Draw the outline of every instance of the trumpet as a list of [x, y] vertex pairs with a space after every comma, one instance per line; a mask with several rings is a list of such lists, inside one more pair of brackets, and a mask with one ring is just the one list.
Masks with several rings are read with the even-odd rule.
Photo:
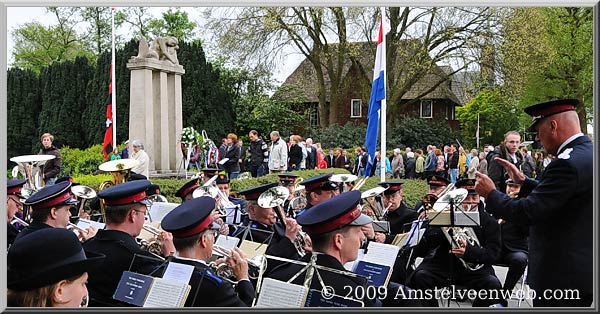
[[[216, 261], [211, 261], [208, 265], [213, 270], [216, 275], [229, 281], [230, 283], [235, 284], [237, 283], [237, 279], [230, 264], [224, 262], [220, 263], [216, 263]], [[262, 255], [258, 255], [250, 259], [246, 258], [248, 265], [248, 273], [249, 279], [257, 279], [261, 272], [264, 272], [266, 265], [266, 258]], [[213, 255], [224, 257], [232, 257], [232, 251], [220, 246], [215, 244], [213, 247]]]
[[[143, 249], [155, 255], [159, 256], [163, 254], [161, 246], [161, 243], [157, 240], [149, 241], [145, 239], [141, 239], [139, 244], [142, 248]], [[142, 228], [156, 237], [160, 236], [160, 235], [162, 231], [159, 229], [147, 223], [145, 223]]]
[[15, 215], [14, 217], [13, 215], [13, 218], [10, 223], [14, 225], [16, 223], [18, 223], [26, 227], [29, 226], [29, 223], [26, 222]]
[[[259, 197], [257, 201], [258, 205], [263, 208], [273, 208], [277, 216], [280, 220], [283, 227], [285, 228], [285, 215], [281, 206], [289, 196], [289, 191], [287, 188], [280, 186], [275, 186], [262, 193]], [[300, 257], [303, 257], [306, 253], [304, 247], [306, 243], [305, 236], [302, 232], [298, 232], [296, 238], [292, 241]]]

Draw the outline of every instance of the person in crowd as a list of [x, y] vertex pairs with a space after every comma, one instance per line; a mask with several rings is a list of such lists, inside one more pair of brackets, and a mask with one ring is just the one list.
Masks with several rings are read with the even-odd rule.
[[466, 173], [467, 169], [467, 156], [465, 151], [463, 147], [461, 145], [458, 150], [459, 150], [458, 167], [458, 177], [461, 177]]
[[98, 267], [106, 256], [92, 252], [84, 251], [76, 235], [71, 231], [60, 228], [47, 228], [25, 237], [13, 245], [8, 252], [7, 261], [7, 289], [7, 306], [12, 307], [78, 307], [87, 306], [88, 297], [88, 291], [86, 287], [89, 272]]
[[290, 171], [300, 170], [300, 165], [303, 159], [303, 153], [302, 148], [298, 144], [300, 136], [295, 135], [290, 136], [289, 149], [288, 155], [289, 157], [288, 167], [287, 170]]
[[328, 163], [325, 158], [326, 158], [323, 153], [322, 147], [321, 149], [320, 147], [316, 149], [317, 153], [317, 169], [324, 169], [328, 168]]
[[436, 147], [432, 145], [428, 145], [427, 148], [427, 156], [425, 162], [425, 177], [433, 176], [436, 172], [437, 162]]
[[446, 163], [444, 158], [444, 154], [438, 149], [436, 149], [435, 152], [436, 158], [436, 162], [435, 175], [439, 177], [446, 177]]
[[[112, 307], [117, 306], [131, 306], [126, 303], [118, 301], [112, 297], [122, 276], [123, 271], [130, 271], [148, 275], [153, 273], [163, 261], [148, 251], [142, 249], [135, 239], [139, 236], [145, 222], [149, 207], [151, 204], [147, 197], [146, 192], [151, 183], [147, 180], [134, 180], [110, 187], [99, 192], [97, 196], [105, 202], [106, 228], [99, 230], [95, 237], [83, 244], [85, 250], [106, 255], [106, 260], [89, 274], [88, 287], [90, 291], [90, 306]], [[172, 233], [163, 231], [155, 238], [161, 245], [161, 250], [164, 256], [174, 255], [176, 251], [173, 244]]]
[[366, 172], [365, 171], [368, 157], [365, 150], [361, 147], [357, 147], [355, 151], [356, 155], [354, 165], [352, 172], [354, 174], [360, 177], [369, 175], [364, 173]]
[[525, 146], [524, 146], [520, 148], [522, 159], [520, 166], [520, 169], [522, 173], [526, 176], [531, 178], [535, 178], [535, 164], [532, 157]]
[[46, 161], [43, 167], [43, 175], [44, 185], [52, 185], [55, 183], [56, 179], [62, 168], [62, 158], [59, 150], [53, 144], [54, 140], [54, 136], [49, 133], [44, 133], [41, 137], [41, 141], [42, 147], [38, 154], [41, 155], [50, 155], [56, 157], [47, 161]]
[[415, 177], [418, 179], [423, 179], [426, 177], [424, 176], [425, 170], [425, 158], [423, 157], [423, 153], [422, 149], [416, 149], [415, 152], [416, 156], [415, 169]]
[[[227, 136], [226, 141], [225, 155], [223, 157], [221, 161], [223, 169], [227, 174], [230, 179], [236, 179], [240, 172], [240, 166], [239, 161], [241, 157], [241, 151], [237, 144], [237, 135], [233, 133], [229, 133]], [[226, 159], [227, 159], [223, 164], [222, 162]]]
[[198, 171], [200, 168], [201, 154], [201, 150], [199, 145], [194, 145], [191, 153], [190, 156], [187, 170], [193, 170], [194, 168]]
[[467, 178], [470, 179], [476, 179], [476, 175], [475, 174], [479, 166], [479, 160], [478, 156], [479, 154], [477, 150], [478, 149], [472, 149], [469, 155], [470, 156], [471, 156], [467, 172]]
[[238, 162], [240, 166], [240, 173], [246, 172], [247, 171], [246, 158], [246, 150], [245, 150], [243, 145], [243, 141], [240, 139], [239, 141], [238, 139], [237, 145], [240, 151], [240, 158], [238, 161]]
[[249, 159], [248, 160], [249, 169], [253, 178], [260, 177], [264, 176], [265, 170], [265, 165], [269, 162], [269, 157], [268, 146], [260, 136], [256, 130], [252, 130], [249, 132], [250, 144], [248, 150]]
[[313, 142], [312, 138], [307, 138], [306, 141], [306, 148], [307, 154], [306, 165], [306, 169], [317, 169], [318, 163], [317, 153], [317, 149], [313, 146]]
[[110, 158], [111, 162], [113, 160], [117, 160], [121, 159], [121, 154], [120, 156], [118, 147], [115, 147], [113, 150], [112, 154], [111, 154]]
[[[533, 300], [534, 306], [573, 307], [590, 307], [594, 301], [593, 277], [594, 251], [593, 246], [595, 237], [593, 228], [594, 206], [593, 164], [594, 150], [592, 141], [581, 132], [580, 120], [576, 108], [582, 103], [577, 99], [560, 99], [529, 106], [523, 110], [534, 119], [528, 131], [537, 132], [536, 139], [542, 144], [546, 152], [558, 156], [546, 168], [539, 181], [525, 177], [511, 160], [495, 158], [499, 165], [503, 167], [512, 181], [521, 185], [518, 199], [511, 199], [508, 195], [496, 190], [494, 182], [490, 177], [478, 173], [476, 189], [485, 199], [487, 211], [496, 217], [522, 225], [529, 226], [529, 255], [528, 280], [529, 286], [539, 294], [548, 289], [577, 289], [579, 298], [565, 298], [555, 294], [547, 298], [537, 298]], [[560, 226], [560, 232], [557, 232], [557, 222]], [[548, 274], [563, 274], [560, 276], [552, 276]]]
[[509, 131], [505, 134], [503, 143], [498, 146], [492, 151], [490, 151], [486, 157], [488, 164], [488, 175], [494, 182], [497, 188], [500, 192], [505, 193], [506, 187], [504, 182], [508, 179], [508, 175], [505, 169], [496, 161], [495, 156], [512, 162], [515, 166], [520, 167], [523, 158], [519, 150], [520, 140], [520, 134], [515, 131]]
[[447, 167], [451, 183], [456, 183], [458, 178], [458, 169], [459, 155], [458, 151], [457, 144], [453, 143], [449, 146], [449, 153], [446, 165]]
[[277, 173], [285, 171], [287, 168], [288, 156], [288, 152], [287, 145], [280, 135], [278, 131], [273, 131], [270, 133], [271, 141], [272, 141], [270, 151], [268, 162], [268, 166], [270, 173]]
[[540, 151], [535, 153], [535, 166], [536, 180], [542, 174], [545, 168], [544, 165], [544, 152]]
[[392, 170], [392, 177], [395, 178], [403, 178], [405, 172], [404, 161], [403, 157], [399, 148], [395, 148], [393, 151], [393, 156], [391, 164]]
[[178, 254], [169, 261], [193, 266], [194, 270], [188, 283], [192, 286], [184, 307], [251, 307], [255, 292], [248, 274], [248, 264], [244, 254], [238, 247], [231, 251], [231, 256], [227, 256], [224, 262], [230, 266], [237, 281], [235, 289], [230, 282], [214, 274], [208, 265], [221, 226], [213, 221], [213, 214], [216, 204], [214, 198], [203, 196], [184, 203], [175, 208], [166, 215], [161, 222], [161, 228], [173, 235], [173, 242]]
[[486, 174], [487, 176], [488, 170], [487, 172], [488, 166], [488, 165], [485, 152], [481, 152], [480, 154], [479, 152], [479, 164], [477, 168], [477, 171], [483, 174]]
[[335, 163], [336, 155], [334, 155], [334, 151], [333, 149], [329, 149], [329, 153], [326, 157], [325, 155], [325, 160], [327, 164], [327, 168], [333, 168], [335, 167]]
[[405, 164], [405, 178], [408, 179], [414, 179], [415, 177], [416, 165], [416, 161], [414, 157], [414, 153], [412, 151], [407, 153], [406, 152], [407, 158]]
[[125, 147], [121, 152], [121, 159], [125, 159], [129, 158], [129, 140], [124, 141]]
[[131, 158], [140, 162], [136, 166], [131, 169], [132, 172], [143, 175], [147, 178], [149, 178], [149, 173], [150, 159], [148, 155], [145, 151], [143, 147], [143, 143], [137, 139], [132, 142], [133, 152], [130, 157]]

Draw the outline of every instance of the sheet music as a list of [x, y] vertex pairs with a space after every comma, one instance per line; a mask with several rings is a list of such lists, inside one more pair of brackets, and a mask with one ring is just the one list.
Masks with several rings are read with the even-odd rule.
[[218, 164], [223, 165], [230, 159], [228, 158], [225, 158], [221, 159], [218, 163]]
[[83, 229], [87, 229], [90, 225], [98, 230], [104, 229], [105, 227], [105, 223], [98, 222], [82, 218], [79, 218], [77, 223], [76, 225], [81, 228]]
[[155, 278], [154, 280], [143, 307], [183, 307], [184, 304], [190, 289], [190, 285], [159, 278]]
[[396, 246], [388, 244], [378, 243], [374, 241], [370, 241], [368, 245], [366, 254], [364, 256], [363, 260], [367, 262], [393, 267], [400, 248]]
[[270, 278], [264, 278], [261, 287], [256, 305], [256, 307], [303, 307], [309, 290], [306, 287], [277, 280]]
[[240, 206], [236, 206], [231, 208], [226, 208], [226, 215], [225, 222], [228, 224], [237, 224], [241, 222], [241, 211], [239, 207]]
[[219, 235], [216, 240], [215, 244], [220, 246], [228, 250], [233, 250], [238, 244], [240, 240], [239, 238], [231, 236], [223, 235]]
[[162, 278], [168, 280], [188, 284], [190, 280], [194, 270], [194, 266], [175, 262], [169, 262], [165, 271]]
[[151, 207], [149, 211], [149, 215], [151, 223], [152, 222], [161, 222], [165, 215], [168, 213], [176, 207], [180, 205], [181, 204], [176, 203], [154, 202]]
[[412, 224], [411, 228], [408, 233], [408, 237], [403, 245], [408, 242], [410, 248], [411, 247], [416, 246], [422, 237], [424, 230], [422, 227], [424, 221], [420, 220], [416, 220], [412, 222]]
[[247, 240], [244, 240], [239, 247], [245, 254], [248, 259], [250, 259], [258, 255], [264, 255], [266, 251], [268, 244], [269, 243], [260, 243]]

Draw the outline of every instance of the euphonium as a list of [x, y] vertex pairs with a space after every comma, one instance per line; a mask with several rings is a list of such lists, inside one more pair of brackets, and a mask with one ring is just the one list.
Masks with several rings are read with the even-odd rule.
[[[101, 191], [111, 186], [120, 184], [125, 183], [128, 179], [132, 168], [133, 168], [139, 164], [139, 161], [132, 159], [120, 159], [106, 162], [99, 165], [99, 170], [111, 173], [113, 180], [107, 180], [101, 183], [98, 190]], [[100, 207], [103, 219], [103, 222], [106, 222], [104, 201], [100, 199]]]
[[[450, 238], [451, 242], [452, 248], [460, 248], [463, 241], [468, 245], [472, 246], [481, 247], [480, 243], [472, 227], [442, 227], [442, 231]], [[484, 264], [478, 264], [470, 262], [466, 262], [463, 258], [459, 258], [459, 259], [465, 268], [471, 271], [475, 271], [478, 270], [484, 266]]]

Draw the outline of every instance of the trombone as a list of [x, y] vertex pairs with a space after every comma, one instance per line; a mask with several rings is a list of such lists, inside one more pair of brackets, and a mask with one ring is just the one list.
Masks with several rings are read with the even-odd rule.
[[15, 215], [10, 222], [10, 224], [13, 224], [18, 223], [26, 227], [29, 226], [29, 223], [26, 222]]

